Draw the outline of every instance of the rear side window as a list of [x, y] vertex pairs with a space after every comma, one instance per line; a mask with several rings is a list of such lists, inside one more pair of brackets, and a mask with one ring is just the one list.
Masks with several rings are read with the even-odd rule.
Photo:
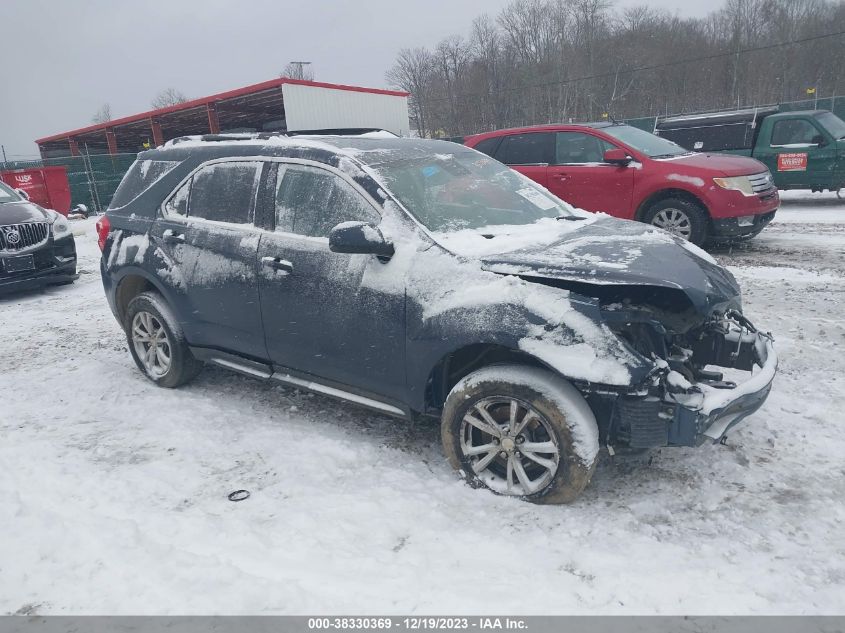
[[496, 159], [508, 165], [522, 165], [546, 163], [552, 162], [553, 135], [549, 133], [541, 133], [537, 132], [505, 136], [495, 154]]
[[801, 119], [788, 119], [775, 122], [772, 133], [772, 146], [780, 146], [796, 144], [808, 144], [812, 143], [814, 138], [819, 135], [818, 129], [808, 121]]
[[190, 190], [191, 181], [189, 180], [183, 184], [166, 203], [165, 208], [168, 215], [178, 215], [183, 217], [187, 216], [188, 203]]
[[[247, 224], [252, 223], [255, 202], [261, 170], [261, 162], [225, 162], [204, 166], [192, 178], [188, 208], [188, 217], [237, 224]], [[180, 192], [172, 198], [175, 202]]]
[[359, 221], [377, 224], [380, 218], [364, 197], [348, 183], [334, 173], [325, 170], [303, 165], [279, 166], [275, 201], [276, 211], [276, 230], [312, 237], [327, 237], [332, 228], [344, 221]]
[[499, 137], [494, 137], [492, 138], [484, 139], [475, 145], [474, 149], [493, 157], [495, 154], [499, 144], [503, 138]]
[[169, 172], [179, 165], [179, 161], [143, 160], [136, 160], [124, 176], [110, 204], [110, 208], [120, 208], [131, 202]]

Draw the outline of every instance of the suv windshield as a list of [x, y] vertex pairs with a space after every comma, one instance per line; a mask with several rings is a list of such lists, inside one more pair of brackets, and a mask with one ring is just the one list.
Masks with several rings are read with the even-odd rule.
[[16, 202], [21, 200], [21, 198], [16, 192], [0, 180], [0, 203]]
[[382, 177], [392, 192], [419, 221], [433, 232], [447, 232], [501, 225], [522, 225], [531, 224], [542, 218], [553, 218], [571, 214], [570, 207], [526, 178], [495, 160], [474, 151], [462, 151], [454, 153], [396, 159], [372, 165]]
[[830, 112], [823, 112], [816, 115], [817, 120], [835, 139], [840, 140], [845, 139], [845, 121], [844, 121], [834, 114]]
[[667, 158], [692, 153], [686, 149], [673, 142], [634, 127], [625, 125], [616, 125], [601, 128], [601, 131], [617, 139], [623, 143], [645, 154], [651, 158]]

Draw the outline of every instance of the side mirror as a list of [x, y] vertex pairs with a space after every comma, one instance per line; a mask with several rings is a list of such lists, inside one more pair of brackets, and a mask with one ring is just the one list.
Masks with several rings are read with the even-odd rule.
[[30, 198], [29, 194], [25, 191], [19, 188], [16, 188], [15, 191], [17, 193], [23, 198], [29, 202]]
[[819, 147], [824, 147], [827, 143], [823, 135], [819, 134], [817, 134], [812, 138], [811, 143]]
[[603, 158], [604, 162], [621, 166], [627, 165], [632, 161], [632, 157], [627, 154], [623, 149], [617, 148], [613, 148], [605, 151]]
[[386, 240], [378, 228], [363, 222], [351, 221], [339, 224], [330, 231], [329, 238], [329, 247], [332, 252], [355, 254], [372, 254], [382, 258], [389, 258], [393, 256], [395, 250], [392, 244]]

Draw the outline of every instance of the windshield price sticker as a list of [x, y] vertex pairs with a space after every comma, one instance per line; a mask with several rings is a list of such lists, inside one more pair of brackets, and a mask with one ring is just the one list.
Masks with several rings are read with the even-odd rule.
[[515, 192], [542, 210], [547, 210], [557, 207], [556, 203], [540, 192], [530, 187], [526, 187]]
[[807, 167], [808, 155], [807, 153], [779, 153], [778, 158], [777, 167], [778, 171], [806, 171]]
[[430, 617], [319, 617], [309, 618], [307, 625], [309, 630], [380, 630], [419, 631], [461, 630], [475, 630], [484, 631], [511, 630], [516, 631], [528, 629], [528, 625], [524, 618], [517, 618], [493, 616], [487, 617]]

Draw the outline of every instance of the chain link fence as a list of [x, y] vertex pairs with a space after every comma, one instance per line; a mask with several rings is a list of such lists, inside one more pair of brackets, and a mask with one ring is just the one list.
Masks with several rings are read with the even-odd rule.
[[105, 211], [125, 173], [136, 159], [137, 154], [129, 154], [103, 155], [87, 155], [47, 159], [40, 159], [25, 161], [10, 161], [0, 162], [0, 170], [24, 169], [55, 166], [62, 166], [66, 168], [71, 196], [71, 206], [84, 204], [92, 214]]

